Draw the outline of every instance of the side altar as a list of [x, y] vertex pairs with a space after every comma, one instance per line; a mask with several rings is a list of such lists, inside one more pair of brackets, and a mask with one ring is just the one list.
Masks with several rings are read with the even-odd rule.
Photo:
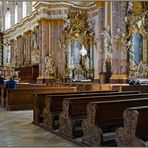
[[94, 56], [93, 58], [94, 50], [93, 48], [94, 42], [93, 43], [94, 37], [93, 26], [92, 22], [88, 22], [88, 15], [86, 10], [76, 8], [74, 9], [73, 7], [73, 9], [69, 11], [67, 18], [63, 21], [65, 21], [64, 25], [64, 29], [63, 33], [64, 39], [59, 39], [59, 43], [61, 50], [65, 50], [65, 78], [66, 82], [79, 82], [83, 80], [86, 81], [93, 81], [94, 79]]

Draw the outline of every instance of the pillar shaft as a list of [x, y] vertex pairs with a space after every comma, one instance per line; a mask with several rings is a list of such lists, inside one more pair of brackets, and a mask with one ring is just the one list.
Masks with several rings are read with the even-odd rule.
[[44, 18], [40, 19], [38, 23], [39, 23], [39, 42], [40, 58], [39, 71], [39, 75], [40, 77], [44, 77], [45, 67], [44, 61], [45, 57], [49, 55], [49, 20], [47, 19], [42, 19]]

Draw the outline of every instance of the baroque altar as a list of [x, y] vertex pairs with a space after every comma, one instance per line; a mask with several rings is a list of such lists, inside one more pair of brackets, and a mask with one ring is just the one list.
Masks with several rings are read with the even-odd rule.
[[64, 28], [64, 33], [63, 31], [64, 37], [65, 55], [66, 59], [65, 71], [65, 77], [67, 81], [74, 81], [93, 80], [94, 78], [93, 51], [94, 53], [93, 44], [94, 33], [92, 27], [93, 26], [91, 22], [88, 21], [87, 12], [86, 10], [74, 8], [73, 9], [69, 11], [68, 17], [65, 19]]

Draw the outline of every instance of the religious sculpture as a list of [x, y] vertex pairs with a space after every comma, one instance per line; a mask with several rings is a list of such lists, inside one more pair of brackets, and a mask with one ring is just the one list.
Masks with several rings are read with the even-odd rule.
[[111, 39], [110, 28], [108, 25], [107, 28], [104, 29], [103, 33], [100, 34], [103, 34], [104, 38], [104, 48], [105, 56], [105, 60], [107, 60], [108, 56], [110, 59], [112, 50], [111, 47]]
[[34, 31], [32, 35], [33, 39], [32, 41], [33, 49], [37, 49], [38, 47], [38, 34], [36, 30], [35, 33]]
[[32, 58], [31, 56], [32, 61], [32, 65], [33, 64], [39, 63], [39, 51], [38, 47], [39, 49], [38, 44], [38, 32], [36, 31], [35, 30], [32, 34], [32, 49], [31, 54]]
[[104, 61], [103, 64], [103, 72], [106, 73], [107, 72], [107, 68], [106, 61]]
[[53, 77], [55, 73], [55, 72], [54, 68], [55, 70], [53, 60], [51, 55], [47, 56], [45, 58], [45, 77], [50, 78], [48, 77]]
[[90, 65], [90, 61], [88, 56], [87, 56], [84, 61], [86, 70], [89, 70]]

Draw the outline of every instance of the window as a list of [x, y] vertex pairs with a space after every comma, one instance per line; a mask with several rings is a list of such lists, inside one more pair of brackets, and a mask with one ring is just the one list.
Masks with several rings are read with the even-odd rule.
[[21, 3], [23, 4], [23, 18], [26, 17], [27, 13], [27, 9], [26, 11], [27, 7], [27, 3], [25, 2]]
[[11, 14], [9, 8], [8, 8], [6, 13], [5, 16], [5, 29], [9, 29], [11, 26]]
[[16, 2], [15, 11], [15, 24], [18, 23], [18, 6]]
[[35, 9], [33, 5], [37, 2], [36, 1], [32, 1], [32, 11], [36, 10]]

